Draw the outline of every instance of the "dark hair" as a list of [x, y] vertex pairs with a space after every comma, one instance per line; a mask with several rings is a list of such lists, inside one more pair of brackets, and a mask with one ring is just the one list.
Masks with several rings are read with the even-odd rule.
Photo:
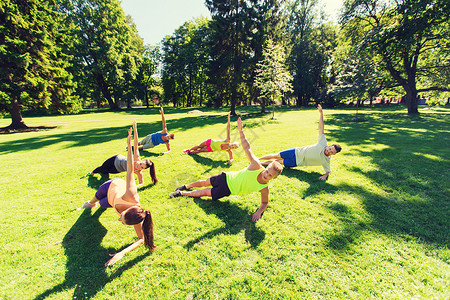
[[153, 184], [155, 184], [159, 181], [158, 180], [156, 176], [155, 166], [153, 162], [151, 160], [147, 159], [145, 161], [147, 168], [151, 168], [149, 170], [150, 176], [153, 182]]
[[157, 247], [154, 245], [153, 224], [152, 217], [150, 211], [146, 210], [145, 212], [141, 207], [135, 206], [129, 208], [123, 216], [126, 224], [129, 225], [135, 225], [143, 222], [142, 227], [144, 235], [144, 242], [147, 248], [153, 250]]
[[340, 145], [338, 144], [333, 144], [332, 147], [333, 145], [336, 151], [336, 153], [339, 153], [342, 149]]
[[174, 134], [172, 133], [170, 133], [169, 136], [171, 139], [174, 139]]

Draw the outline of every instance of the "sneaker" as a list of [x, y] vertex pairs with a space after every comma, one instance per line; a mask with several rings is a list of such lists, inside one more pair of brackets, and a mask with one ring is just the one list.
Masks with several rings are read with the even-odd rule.
[[184, 149], [183, 151], [184, 153], [189, 155], [190, 153], [190, 149]]
[[77, 208], [77, 210], [88, 209], [88, 208], [92, 208], [97, 206], [97, 203], [93, 204], [90, 204], [89, 201], [86, 201], [81, 207]]
[[177, 186], [176, 191], [185, 191], [190, 190], [185, 186], [187, 185], [183, 185], [183, 186], [178, 187]]
[[182, 196], [181, 191], [177, 190], [176, 192], [173, 192], [169, 194], [169, 198], [179, 197]]

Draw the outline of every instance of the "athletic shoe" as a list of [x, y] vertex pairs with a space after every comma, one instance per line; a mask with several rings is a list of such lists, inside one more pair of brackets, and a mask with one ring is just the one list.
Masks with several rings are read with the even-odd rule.
[[170, 193], [169, 196], [169, 198], [179, 197], [182, 196], [181, 191], [178, 190], [178, 191]]
[[85, 209], [92, 208], [98, 205], [96, 204], [98, 203], [93, 204], [90, 204], [89, 201], [87, 201], [80, 207], [76, 209], [79, 210]]
[[184, 149], [183, 151], [184, 153], [189, 155], [190, 153], [190, 149]]
[[183, 186], [178, 187], [177, 186], [176, 191], [185, 191], [190, 190], [185, 186], [187, 185], [183, 185]]

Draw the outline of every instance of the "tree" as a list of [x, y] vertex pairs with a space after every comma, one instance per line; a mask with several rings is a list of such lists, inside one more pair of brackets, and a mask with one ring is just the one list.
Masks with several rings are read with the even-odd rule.
[[142, 40], [137, 33], [130, 18], [126, 18], [118, 0], [66, 0], [64, 4], [64, 9], [75, 28], [73, 33], [77, 38], [77, 43], [73, 49], [75, 58], [83, 68], [86, 75], [85, 80], [93, 80], [104, 97], [108, 102], [111, 109], [119, 109], [119, 101], [124, 95], [124, 90], [128, 90], [130, 81], [136, 77], [144, 49]]
[[57, 112], [77, 112], [80, 108], [78, 99], [71, 94], [73, 88], [72, 77], [66, 70], [69, 65], [69, 56], [63, 51], [66, 47], [65, 41], [70, 41], [70, 37], [65, 35], [65, 30], [61, 15], [55, 9], [55, 3], [51, 1], [32, 0], [28, 1], [3, 0], [0, 4], [0, 111], [9, 112], [11, 116], [12, 122], [6, 129], [14, 129], [27, 128], [22, 118], [21, 110], [25, 108], [49, 108]]
[[264, 98], [269, 97], [274, 105], [276, 98], [284, 92], [288, 92], [292, 90], [292, 86], [290, 82], [292, 77], [285, 67], [285, 50], [279, 45], [273, 44], [272, 40], [268, 40], [263, 50], [263, 58], [257, 65], [255, 83], [257, 87], [261, 90], [261, 112], [265, 113], [265, 102]]
[[[419, 92], [424, 92], [436, 90], [443, 91], [449, 91], [449, 86], [433, 85], [418, 87], [427, 82], [426, 75], [449, 67], [449, 55], [445, 41], [448, 41], [449, 32], [450, 4], [449, 0], [410, 0], [392, 1], [370, 0], [346, 0], [345, 5], [345, 11], [342, 18], [343, 25], [348, 28], [347, 33], [351, 35], [357, 33], [364, 37], [353, 45], [370, 52], [373, 57], [378, 56], [384, 68], [398, 85], [402, 87], [406, 94], [406, 98], [409, 114], [418, 114], [417, 96]], [[440, 58], [435, 60], [424, 60], [428, 53], [434, 53], [432, 56]]]

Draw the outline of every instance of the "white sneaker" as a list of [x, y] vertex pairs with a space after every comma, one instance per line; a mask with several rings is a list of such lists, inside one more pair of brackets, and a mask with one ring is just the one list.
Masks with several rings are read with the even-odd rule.
[[97, 206], [97, 203], [93, 204], [90, 204], [89, 201], [86, 201], [81, 207], [77, 208], [77, 210], [88, 209], [88, 208], [92, 208]]

